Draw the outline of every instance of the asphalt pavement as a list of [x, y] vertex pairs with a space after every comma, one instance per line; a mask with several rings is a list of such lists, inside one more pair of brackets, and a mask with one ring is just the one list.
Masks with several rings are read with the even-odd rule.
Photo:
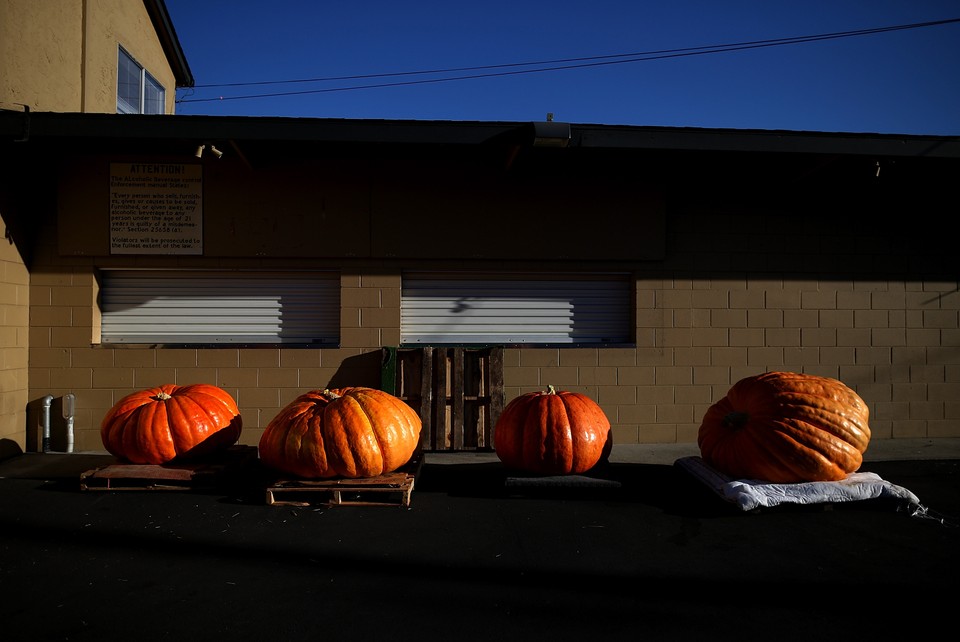
[[267, 504], [264, 489], [273, 481], [255, 460], [204, 488], [118, 490], [82, 487], [81, 477], [114, 461], [104, 453], [28, 453], [0, 461], [0, 640], [363, 640], [624, 640], [807, 640], [823, 636], [864, 640], [939, 635], [956, 627], [955, 599], [960, 562], [960, 439], [872, 443], [863, 468], [919, 497], [922, 510], [891, 498], [740, 510], [676, 464], [681, 458], [697, 454], [689, 445], [615, 447], [610, 461], [587, 474], [563, 479], [532, 477], [505, 470], [492, 453], [423, 454], [408, 501], [386, 505]]

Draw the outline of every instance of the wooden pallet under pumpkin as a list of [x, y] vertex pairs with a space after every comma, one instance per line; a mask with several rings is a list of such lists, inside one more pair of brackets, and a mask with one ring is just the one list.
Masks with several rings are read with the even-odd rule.
[[257, 462], [258, 448], [249, 446], [233, 446], [223, 452], [193, 461], [182, 461], [156, 465], [119, 462], [84, 472], [80, 476], [80, 488], [84, 491], [184, 491], [210, 489], [222, 487], [246, 471]]
[[307, 507], [318, 506], [388, 506], [409, 507], [415, 482], [422, 465], [422, 452], [418, 450], [407, 464], [393, 472], [371, 477], [357, 478], [334, 478], [321, 480], [307, 479], [279, 479], [266, 487], [266, 505]]

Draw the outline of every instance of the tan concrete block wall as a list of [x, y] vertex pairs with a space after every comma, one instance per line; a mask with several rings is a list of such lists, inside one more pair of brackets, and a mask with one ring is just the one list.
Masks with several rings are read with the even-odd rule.
[[[953, 401], [960, 392], [960, 325], [956, 282], [835, 283], [828, 281], [715, 280], [698, 282], [639, 278], [637, 301], [657, 301], [657, 310], [637, 309], [638, 333], [653, 325], [659, 343], [651, 349], [598, 349], [596, 367], [589, 352], [577, 351], [528, 349], [506, 351], [504, 379], [508, 398], [553, 384], [559, 375], [569, 382], [563, 387], [594, 396], [611, 420], [617, 443], [694, 442], [703, 413], [739, 379], [769, 370], [806, 372], [840, 379], [864, 398], [871, 410], [873, 438], [960, 437], [959, 402]], [[559, 364], [579, 362], [576, 382]], [[709, 328], [695, 327], [701, 318], [709, 318]], [[674, 321], [673, 326], [661, 324], [661, 319]]]
[[[509, 348], [504, 351], [504, 384], [507, 401], [522, 393], [553, 385], [591, 395], [610, 417], [616, 443], [693, 443], [704, 412], [741, 378], [769, 370], [792, 370], [838, 378], [858, 392], [870, 407], [874, 439], [960, 436], [960, 315], [960, 290], [956, 281], [813, 278], [806, 274], [772, 279], [775, 267], [754, 274], [717, 269], [717, 278], [686, 278], [685, 259], [679, 255], [658, 268], [636, 272], [636, 347], [603, 348]], [[41, 246], [30, 282], [29, 401], [72, 392], [77, 396], [76, 450], [100, 450], [99, 421], [113, 403], [128, 392], [163, 383], [215, 383], [236, 397], [245, 421], [241, 443], [256, 445], [263, 429], [282, 407], [307, 390], [326, 386], [359, 385], [379, 386], [380, 347], [399, 345], [401, 268], [341, 266], [341, 347], [333, 349], [276, 348], [154, 349], [131, 346], [113, 348], [94, 345], [97, 329], [95, 259], [58, 256], [53, 246]], [[134, 264], [164, 267], [205, 267], [250, 266], [253, 260], [236, 259], [211, 265], [194, 258], [154, 257]], [[18, 292], [25, 281], [22, 266], [13, 259], [4, 264], [19, 284], [2, 292]], [[22, 437], [23, 416], [3, 416], [16, 440]], [[23, 316], [23, 304], [6, 302], [3, 313]], [[24, 367], [23, 348], [14, 346], [13, 359]], [[775, 256], [751, 258], [760, 265], [775, 261]], [[116, 264], [120, 258], [97, 258], [101, 264]], [[255, 263], [266, 268], [284, 266], [264, 260]], [[317, 270], [338, 267], [316, 260]], [[297, 268], [312, 267], [310, 261], [301, 261]]]
[[[29, 321], [30, 316], [29, 297], [29, 273], [12, 239], [0, 239], [0, 458], [26, 450], [24, 427], [27, 421], [26, 410], [29, 396], [28, 383]], [[7, 228], [0, 211], [0, 227]]]
[[[39, 399], [48, 394], [58, 399], [70, 392], [76, 396], [77, 413], [74, 424], [74, 451], [102, 451], [99, 423], [111, 406], [131, 392], [164, 384], [211, 383], [231, 393], [240, 407], [244, 425], [240, 443], [256, 446], [265, 427], [281, 408], [307, 390], [330, 386], [357, 385], [379, 387], [380, 347], [399, 344], [400, 306], [400, 277], [398, 273], [344, 271], [342, 279], [342, 346], [335, 349], [265, 348], [150, 348], [130, 346], [109, 347], [97, 345], [91, 331], [99, 322], [95, 311], [96, 285], [90, 261], [54, 260], [62, 266], [36, 271], [30, 286], [34, 298], [34, 338], [30, 398]], [[22, 439], [26, 418], [11, 419], [11, 431]], [[66, 429], [58, 418], [54, 430]], [[25, 406], [27, 392], [24, 388], [21, 407]], [[24, 349], [24, 383], [26, 379], [26, 353]]]

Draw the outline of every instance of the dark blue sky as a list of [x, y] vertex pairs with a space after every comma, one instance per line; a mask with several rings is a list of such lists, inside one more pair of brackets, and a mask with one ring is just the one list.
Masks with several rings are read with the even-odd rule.
[[[203, 0], [165, 0], [196, 81], [196, 89], [179, 92], [178, 114], [240, 115], [403, 120], [512, 121], [544, 120], [549, 112], [559, 121], [591, 124], [942, 135], [960, 135], [960, 23], [768, 46], [778, 41], [960, 18], [960, 0], [777, 0], [565, 1], [437, 1]], [[425, 74], [415, 72], [451, 69], [459, 71]], [[234, 83], [264, 83], [206, 87]]]

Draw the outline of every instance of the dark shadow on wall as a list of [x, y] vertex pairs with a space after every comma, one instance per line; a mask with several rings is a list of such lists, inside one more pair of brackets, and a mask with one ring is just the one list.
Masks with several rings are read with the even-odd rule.
[[22, 455], [24, 451], [20, 447], [15, 441], [8, 439], [0, 439], [0, 461], [17, 456]]
[[317, 382], [314, 388], [339, 388], [359, 386], [373, 388], [380, 388], [381, 382], [382, 350], [376, 350], [344, 359], [337, 371], [326, 384], [322, 382]]

